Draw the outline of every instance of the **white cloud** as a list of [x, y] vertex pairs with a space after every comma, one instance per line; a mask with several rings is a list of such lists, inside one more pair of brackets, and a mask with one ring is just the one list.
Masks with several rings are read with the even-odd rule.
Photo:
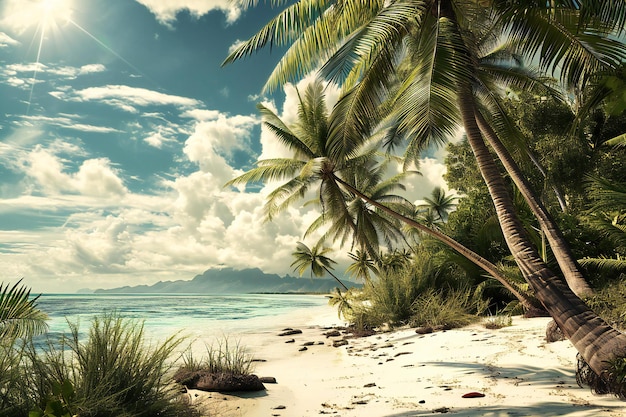
[[138, 113], [137, 107], [158, 106], [173, 106], [185, 109], [203, 105], [201, 102], [195, 99], [167, 94], [152, 90], [121, 85], [109, 85], [102, 87], [92, 87], [71, 92], [58, 91], [54, 92], [54, 96], [62, 100], [81, 102], [96, 101], [104, 103], [131, 113]]
[[194, 132], [188, 139], [185, 144], [184, 151], [190, 161], [198, 164], [203, 172], [216, 172], [220, 170], [229, 171], [225, 165], [226, 161], [221, 162], [218, 153], [229, 155], [236, 149], [246, 149], [249, 139], [251, 128], [259, 122], [254, 116], [235, 116], [229, 117], [225, 115], [219, 115], [217, 119], [204, 121], [197, 124]]
[[193, 17], [198, 18], [212, 11], [220, 11], [225, 14], [228, 23], [232, 23], [240, 17], [241, 13], [241, 9], [236, 3], [229, 0], [135, 0], [139, 3], [143, 5], [151, 11], [160, 23], [172, 28], [178, 13], [184, 11], [188, 11]]
[[14, 39], [7, 34], [3, 32], [0, 32], [0, 48], [2, 48], [10, 46], [16, 46], [20, 44], [20, 42]]
[[80, 67], [79, 72], [80, 75], [95, 73], [102, 72], [106, 71], [106, 67], [102, 64], [87, 64], [89, 65], [84, 65]]
[[21, 120], [29, 121], [31, 125], [40, 124], [45, 124], [57, 126], [72, 130], [76, 130], [84, 132], [101, 133], [121, 132], [117, 129], [104, 126], [98, 126], [81, 123], [74, 119], [82, 117], [77, 115], [67, 115], [56, 117], [36, 116], [17, 116]]
[[37, 145], [33, 151], [28, 154], [26, 162], [26, 172], [44, 192], [51, 194], [61, 194], [65, 193], [78, 194], [86, 196], [107, 198], [127, 194], [127, 189], [107, 158], [86, 159], [75, 173], [66, 173], [63, 161], [49, 150]]

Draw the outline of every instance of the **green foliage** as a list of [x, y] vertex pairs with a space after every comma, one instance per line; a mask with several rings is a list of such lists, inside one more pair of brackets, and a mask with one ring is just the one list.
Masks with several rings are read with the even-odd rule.
[[206, 355], [199, 359], [194, 356], [191, 348], [187, 350], [183, 356], [183, 364], [181, 369], [192, 372], [201, 370], [211, 373], [223, 373], [235, 375], [247, 375], [253, 373], [253, 364], [251, 356], [238, 340], [232, 345], [227, 337], [217, 341], [217, 344], [206, 345]]
[[47, 329], [47, 325], [45, 322], [47, 315], [35, 307], [38, 297], [30, 298], [30, 291], [27, 287], [19, 285], [21, 281], [19, 281], [12, 286], [0, 284], [0, 340], [9, 338], [31, 337], [35, 335], [44, 333]]
[[604, 287], [600, 289], [591, 297], [585, 300], [591, 309], [608, 322], [621, 329], [626, 329], [626, 303], [623, 302], [626, 298], [626, 275], [621, 274], [619, 278], [608, 282]]
[[75, 397], [75, 393], [73, 385], [67, 380], [65, 380], [61, 383], [54, 381], [52, 387], [52, 398], [49, 398], [46, 403], [45, 409], [38, 409], [30, 412], [28, 417], [70, 417], [74, 414], [70, 411], [69, 406], [73, 401]]
[[453, 328], [465, 326], [477, 320], [480, 313], [487, 309], [489, 302], [481, 298], [479, 294], [469, 289], [463, 289], [459, 289], [446, 292], [430, 289], [421, 295], [415, 302], [413, 306], [414, 312], [410, 320], [410, 325], [414, 327], [421, 326], [442, 326], [446, 328]]
[[484, 323], [484, 327], [488, 329], [499, 329], [505, 327], [512, 326], [512, 318], [510, 314], [503, 314], [497, 313], [494, 315], [490, 315], [485, 319]]
[[378, 327], [384, 324], [394, 326], [406, 324], [417, 325], [423, 324], [456, 326], [466, 324], [474, 320], [474, 316], [486, 309], [488, 302], [482, 299], [484, 286], [472, 288], [465, 274], [459, 268], [447, 268], [444, 260], [423, 247], [415, 248], [415, 255], [411, 258], [402, 256], [402, 252], [388, 254], [381, 259], [394, 258], [389, 262], [379, 267], [380, 272], [376, 278], [366, 281], [362, 291], [343, 294], [341, 299], [335, 295], [335, 305], [347, 305], [343, 313], [357, 328], [364, 329]]
[[[196, 410], [184, 403], [177, 387], [171, 381], [172, 357], [184, 339], [172, 336], [161, 344], [153, 345], [146, 343], [142, 324], [111, 314], [93, 318], [87, 338], [83, 340], [77, 324], [70, 324], [71, 334], [60, 341], [49, 341], [45, 348], [37, 348], [31, 343], [26, 343], [19, 349], [14, 345], [11, 366], [11, 383], [5, 384], [6, 390], [0, 390], [2, 399], [0, 417], [63, 417], [76, 414], [82, 417], [184, 417], [197, 416]], [[0, 380], [5, 378], [2, 372]]]

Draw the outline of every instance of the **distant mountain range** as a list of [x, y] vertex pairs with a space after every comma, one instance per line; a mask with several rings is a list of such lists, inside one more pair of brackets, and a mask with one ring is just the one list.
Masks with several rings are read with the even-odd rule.
[[[210, 269], [190, 280], [160, 281], [152, 285], [127, 286], [110, 289], [98, 289], [93, 293], [107, 293], [111, 294], [132, 293], [176, 293], [215, 294], [258, 293], [327, 293], [332, 291], [340, 285], [333, 278], [296, 278], [288, 275], [284, 277], [274, 274], [266, 274], [258, 268], [238, 270], [229, 268]], [[349, 287], [361, 287], [361, 285], [347, 280], [342, 281]]]

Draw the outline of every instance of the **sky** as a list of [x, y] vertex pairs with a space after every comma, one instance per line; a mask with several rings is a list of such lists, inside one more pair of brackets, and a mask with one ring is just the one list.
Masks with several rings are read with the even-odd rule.
[[[296, 275], [291, 268], [292, 253], [316, 214], [311, 207], [294, 207], [268, 223], [263, 221], [263, 202], [271, 187], [242, 190], [223, 187], [226, 182], [254, 166], [256, 160], [285, 154], [277, 141], [263, 127], [255, 106], [259, 101], [275, 109], [286, 121], [294, 119], [297, 108], [293, 83], [267, 97], [260, 94], [264, 83], [280, 56], [280, 49], [262, 52], [223, 68], [221, 64], [231, 49], [261, 28], [277, 12], [264, 5], [244, 11], [228, 0], [0, 0], [0, 282], [13, 283], [20, 279], [36, 293], [72, 293], [82, 289], [109, 288], [191, 278], [213, 267], [258, 268], [268, 273]], [[429, 194], [434, 185], [445, 186], [441, 151], [421, 160], [420, 175], [409, 182], [406, 197], [415, 201]], [[340, 275], [348, 265], [347, 249], [339, 250], [331, 256], [339, 262], [335, 269]], [[328, 92], [330, 104], [338, 92], [330, 86]], [[296, 84], [302, 89], [312, 76]]]

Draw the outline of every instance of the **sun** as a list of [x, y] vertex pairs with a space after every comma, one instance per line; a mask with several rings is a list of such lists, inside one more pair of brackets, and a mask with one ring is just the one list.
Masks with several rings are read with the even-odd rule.
[[0, 0], [0, 22], [16, 34], [21, 34], [32, 28], [39, 30], [43, 28], [65, 24], [72, 19], [73, 0]]
[[39, 16], [39, 24], [43, 23], [44, 25], [65, 23], [72, 20], [72, 4], [71, 0], [41, 0], [34, 6], [38, 9], [34, 16]]

